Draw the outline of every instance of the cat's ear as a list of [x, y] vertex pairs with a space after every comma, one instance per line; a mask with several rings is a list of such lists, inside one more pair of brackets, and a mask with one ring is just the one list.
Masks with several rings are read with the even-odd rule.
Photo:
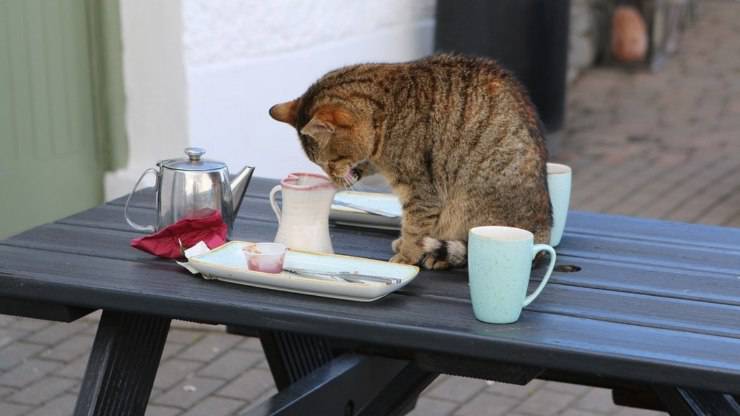
[[295, 127], [296, 123], [298, 103], [298, 99], [274, 105], [270, 108], [269, 113], [272, 118], [278, 121], [284, 122], [291, 125]]
[[300, 133], [312, 138], [322, 146], [327, 142], [328, 142], [335, 130], [335, 126], [329, 121], [319, 115], [321, 114], [317, 114], [301, 129]]
[[325, 106], [316, 111], [311, 119], [301, 130], [301, 134], [309, 136], [320, 143], [326, 143], [331, 137], [337, 128], [351, 128], [354, 123], [354, 118], [348, 110], [335, 106]]

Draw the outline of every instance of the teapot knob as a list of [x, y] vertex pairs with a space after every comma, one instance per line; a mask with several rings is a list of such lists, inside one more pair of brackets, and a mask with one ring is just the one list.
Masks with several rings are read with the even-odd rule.
[[190, 161], [197, 162], [195, 161], [200, 161], [202, 155], [206, 153], [205, 149], [198, 147], [189, 147], [185, 149], [185, 153], [189, 156]]

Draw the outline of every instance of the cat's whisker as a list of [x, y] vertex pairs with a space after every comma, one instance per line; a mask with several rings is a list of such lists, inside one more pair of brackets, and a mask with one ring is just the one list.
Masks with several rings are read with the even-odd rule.
[[351, 183], [350, 182], [346, 177], [343, 177], [343, 179], [345, 186], [345, 190], [347, 190], [354, 191], [354, 190]]
[[354, 183], [354, 179], [349, 179], [348, 178], [347, 183], [349, 190], [354, 191], [354, 187], [353, 186], [355, 182]]

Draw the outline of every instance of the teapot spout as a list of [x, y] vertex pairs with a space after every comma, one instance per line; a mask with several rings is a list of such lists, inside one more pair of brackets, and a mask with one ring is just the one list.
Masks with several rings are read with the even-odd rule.
[[248, 185], [254, 170], [254, 167], [246, 166], [232, 179], [230, 187], [231, 187], [232, 197], [234, 202], [233, 209], [233, 216], [235, 219], [238, 212]]

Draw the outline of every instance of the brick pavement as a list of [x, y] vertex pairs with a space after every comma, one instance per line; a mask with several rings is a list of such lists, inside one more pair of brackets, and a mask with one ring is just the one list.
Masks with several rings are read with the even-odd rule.
[[[740, 2], [714, 1], [704, 3], [702, 19], [684, 35], [681, 51], [659, 73], [633, 72], [609, 69], [592, 69], [574, 83], [569, 93], [567, 126], [558, 159], [574, 167], [573, 208], [740, 227], [740, 69], [740, 56], [737, 52], [740, 35]], [[221, 327], [176, 322], [170, 332], [147, 415], [152, 416], [197, 415], [212, 416], [236, 414], [275, 391], [261, 348], [256, 340], [225, 334]], [[96, 315], [67, 325], [0, 315], [0, 416], [62, 416], [71, 414], [96, 327]], [[413, 415], [610, 416], [647, 415], [658, 413], [613, 406], [608, 390], [535, 380], [524, 387], [442, 375], [424, 392]]]

